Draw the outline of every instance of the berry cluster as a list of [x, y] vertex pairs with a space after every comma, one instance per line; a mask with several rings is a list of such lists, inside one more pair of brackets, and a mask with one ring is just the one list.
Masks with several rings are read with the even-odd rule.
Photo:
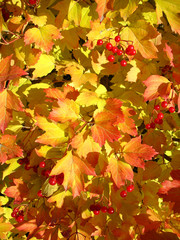
[[12, 217], [15, 218], [18, 223], [22, 223], [24, 220], [24, 214], [23, 210], [19, 210], [19, 208], [17, 207], [15, 208], [14, 208], [12, 213], [11, 214]]
[[126, 190], [122, 190], [120, 193], [120, 195], [123, 199], [124, 198], [127, 196], [127, 192], [132, 192], [134, 189], [134, 185], [132, 184], [128, 186], [127, 185]]
[[[163, 109], [166, 109], [168, 105], [168, 102], [167, 101], [163, 101], [162, 103], [161, 101], [161, 106], [159, 104], [155, 105], [154, 106], [154, 110], [156, 111], [157, 115], [157, 117], [152, 122], [145, 125], [145, 128], [148, 129], [155, 129], [156, 125], [157, 124], [162, 125], [160, 124], [164, 124], [163, 123], [164, 114], [161, 112], [157, 113], [157, 111], [159, 111], [162, 106]], [[170, 114], [171, 113], [174, 113], [175, 112], [175, 108], [171, 106], [169, 109]]]
[[90, 210], [93, 211], [94, 214], [97, 215], [101, 212], [100, 211], [104, 213], [106, 213], [113, 214], [114, 212], [114, 208], [112, 207], [101, 206], [98, 204], [94, 204], [90, 205]]
[[[124, 67], [125, 66], [127, 65], [127, 60], [125, 59], [127, 55], [130, 56], [134, 56], [136, 54], [136, 50], [135, 50], [133, 45], [131, 44], [129, 44], [130, 41], [122, 40], [121, 39], [119, 35], [118, 34], [115, 38], [108, 42], [107, 42], [105, 47], [108, 51], [113, 52], [107, 58], [109, 62], [114, 62], [115, 60], [115, 56], [117, 53], [117, 56], [122, 56], [120, 63], [120, 65]], [[104, 44], [103, 40], [101, 39], [100, 38], [97, 42], [97, 45], [100, 46]], [[128, 43], [128, 45], [126, 48], [122, 43], [123, 42], [124, 42]], [[114, 46], [111, 42], [114, 42], [115, 44]]]

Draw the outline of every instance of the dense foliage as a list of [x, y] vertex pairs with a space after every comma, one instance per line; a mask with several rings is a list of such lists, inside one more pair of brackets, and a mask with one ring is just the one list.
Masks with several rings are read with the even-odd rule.
[[27, 239], [56, 240], [60, 239], [135, 240], [179, 240], [180, 200], [180, 155], [179, 151], [180, 133], [179, 129], [180, 91], [180, 7], [179, 0], [26, 0], [0, 0], [0, 31], [1, 35], [0, 50], [0, 174], [0, 239], [20, 240]]

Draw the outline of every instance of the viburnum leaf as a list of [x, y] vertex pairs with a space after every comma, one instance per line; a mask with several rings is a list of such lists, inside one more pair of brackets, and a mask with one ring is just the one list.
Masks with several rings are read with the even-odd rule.
[[15, 111], [23, 111], [23, 105], [19, 98], [13, 93], [9, 90], [6, 89], [1, 92], [0, 93], [0, 128], [3, 133], [8, 125], [9, 122], [12, 118], [13, 109]]
[[94, 170], [89, 164], [82, 160], [77, 156], [72, 153], [72, 151], [69, 151], [66, 156], [65, 155], [62, 159], [58, 160], [56, 164], [52, 170], [50, 175], [57, 175], [63, 172], [64, 174], [64, 180], [62, 185], [63, 185], [66, 190], [71, 187], [74, 199], [77, 195], [78, 197], [83, 190], [84, 192], [84, 178], [83, 174], [91, 175], [95, 176], [96, 174]]
[[13, 225], [12, 224], [8, 222], [9, 223], [3, 222], [3, 217], [1, 217], [0, 220], [0, 238], [3, 239], [7, 239], [4, 233], [9, 232], [13, 227]]
[[113, 118], [115, 117], [111, 115], [107, 112], [101, 112], [97, 114], [96, 114], [95, 118], [94, 116], [95, 124], [91, 127], [92, 136], [95, 142], [99, 143], [100, 147], [104, 145], [106, 140], [107, 140], [110, 142], [117, 141], [120, 137], [121, 136], [120, 132], [116, 126], [113, 126], [114, 122], [117, 120]]
[[147, 232], [143, 235], [141, 235], [141, 240], [151, 240], [149, 239], [158, 240], [179, 240], [178, 236], [176, 234], [169, 232], [161, 232], [159, 233], [154, 230], [152, 231]]
[[133, 166], [139, 167], [144, 169], [145, 164], [144, 160], [150, 160], [157, 154], [159, 154], [150, 146], [145, 144], [141, 144], [141, 136], [137, 136], [139, 137], [133, 138], [125, 145], [125, 146], [123, 150], [123, 155], [126, 162]]
[[[56, 23], [56, 25], [58, 28], [62, 26], [64, 20], [68, 13], [69, 6], [71, 1], [69, 0], [63, 0], [59, 2], [57, 2], [57, 3], [54, 7], [53, 5], [53, 9], [57, 10], [58, 11], [59, 11], [55, 21]], [[62, 10], [63, 8], [63, 12]]]
[[175, 33], [179, 33], [180, 35], [180, 31], [179, 16], [180, 8], [179, 1], [177, 0], [173, 1], [163, 0], [155, 0], [156, 6], [156, 12], [158, 20], [158, 24], [162, 23], [161, 18], [163, 16], [163, 12], [164, 12], [170, 25], [172, 29]]
[[171, 85], [172, 83], [166, 78], [162, 76], [158, 75], [152, 75], [149, 77], [143, 82], [146, 86], [147, 87], [145, 91], [143, 97], [144, 95], [144, 100], [147, 101], [149, 100], [150, 101], [157, 98], [157, 97], [161, 96], [161, 97], [166, 99], [169, 95], [171, 89]]
[[161, 223], [162, 222], [155, 220], [157, 221], [154, 221], [150, 219], [149, 220], [149, 215], [147, 213], [144, 213], [140, 214], [136, 216], [134, 216], [135, 219], [137, 224], [139, 225], [143, 225], [145, 229], [144, 228], [144, 232], [147, 232], [152, 230], [156, 230], [160, 227]]
[[6, 189], [4, 193], [9, 197], [14, 198], [14, 204], [18, 204], [22, 202], [23, 200], [27, 195], [29, 190], [26, 184], [27, 183], [25, 183], [20, 179], [13, 179], [13, 184], [14, 182], [15, 186], [11, 186], [7, 188]]
[[106, 112], [111, 116], [112, 116], [113, 119], [114, 117], [114, 124], [116, 124], [124, 122], [124, 115], [121, 109], [122, 103], [119, 99], [115, 98], [108, 98], [106, 101], [106, 105], [104, 109], [104, 112]]
[[118, 1], [115, 6], [115, 7], [113, 8], [118, 9], [120, 10], [120, 14], [121, 16], [124, 20], [125, 22], [129, 16], [136, 10], [138, 6], [139, 0], [134, 0], [128, 1], [130, 0], [126, 0], [124, 1]]
[[24, 39], [25, 44], [29, 45], [27, 44], [35, 43], [35, 46], [42, 49], [48, 53], [52, 48], [54, 44], [53, 40], [56, 39], [60, 38], [61, 35], [60, 34], [59, 30], [53, 25], [49, 25], [51, 24], [40, 27], [38, 28], [34, 27], [30, 29], [29, 29], [25, 32]]
[[23, 152], [21, 148], [16, 144], [16, 136], [10, 135], [2, 135], [2, 137], [0, 139], [0, 163], [2, 164], [6, 162], [9, 159], [16, 157], [21, 157], [23, 156]]
[[113, 155], [110, 155], [112, 156], [108, 159], [109, 165], [108, 163], [107, 169], [106, 171], [111, 173], [112, 178], [117, 187], [119, 188], [124, 185], [125, 185], [126, 180], [130, 180], [128, 181], [133, 182], [133, 171], [130, 165], [124, 162], [119, 160]]
[[100, 21], [102, 21], [106, 12], [113, 9], [114, 0], [95, 0], [97, 4], [97, 6], [96, 10], [98, 13]]
[[124, 117], [124, 122], [120, 122], [118, 125], [118, 126], [123, 133], [127, 133], [133, 136], [137, 136], [137, 129], [135, 123], [135, 121], [130, 117], [132, 116], [136, 113], [135, 112], [133, 109], [129, 108], [122, 108], [123, 113]]
[[65, 197], [69, 197], [68, 196], [70, 197], [71, 195], [70, 191], [59, 190], [55, 192], [52, 196], [48, 198], [48, 202], [51, 203], [56, 202], [56, 204], [57, 208], [61, 208], [63, 205]]
[[121, 33], [121, 38], [124, 39], [133, 41], [135, 49], [138, 49], [141, 54], [144, 58], [150, 59], [153, 58], [157, 58], [157, 51], [158, 51], [155, 45], [152, 40], [152, 39], [157, 37], [158, 35], [158, 33], [155, 28], [144, 20], [143, 19], [137, 20], [139, 19], [133, 19], [132, 17], [131, 22], [131, 24], [127, 27], [124, 28]]
[[36, 125], [41, 128], [41, 129], [45, 131], [45, 133], [38, 137], [39, 138], [35, 141], [44, 144], [50, 145], [54, 147], [59, 145], [62, 143], [67, 141], [67, 139], [64, 134], [65, 134], [64, 129], [62, 128], [58, 125], [54, 123], [48, 121], [45, 117], [37, 116], [36, 119]]
[[7, 80], [9, 69], [10, 71], [10, 64], [12, 56], [12, 55], [9, 56], [3, 59], [2, 60], [0, 63], [0, 82], [2, 82], [6, 80]]
[[59, 107], [58, 108], [56, 107], [53, 108], [49, 116], [49, 119], [51, 119], [57, 122], [59, 121], [63, 123], [67, 121], [69, 121], [73, 122], [78, 119], [79, 115], [79, 106], [73, 100], [67, 99], [59, 99], [58, 102], [57, 101]]
[[[172, 181], [166, 180], [162, 183], [162, 187], [159, 189], [158, 193], [159, 197], [162, 197], [164, 201], [169, 202], [170, 202], [174, 203], [173, 210], [178, 213], [180, 212], [180, 203], [179, 199], [180, 193], [180, 179], [173, 179]], [[180, 173], [180, 170], [174, 170], [172, 176], [174, 176], [176, 172], [179, 177]]]

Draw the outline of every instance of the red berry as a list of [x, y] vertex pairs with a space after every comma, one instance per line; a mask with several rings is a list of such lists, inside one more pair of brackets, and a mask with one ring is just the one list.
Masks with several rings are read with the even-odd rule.
[[12, 212], [11, 215], [13, 218], [16, 218], [17, 214], [18, 213]]
[[159, 109], [160, 111], [160, 105], [156, 105], [155, 104], [154, 109], [158, 111]]
[[126, 188], [128, 192], [132, 192], [134, 189], [134, 185], [132, 184], [128, 186], [126, 187], [128, 188]]
[[90, 206], [90, 210], [92, 211], [96, 210], [96, 206], [97, 205], [93, 204], [91, 205]]
[[37, 0], [29, 0], [29, 4], [34, 5], [36, 4]]
[[99, 210], [95, 210], [92, 212], [96, 215], [97, 215], [101, 212]]
[[151, 128], [150, 124], [146, 124], [145, 127], [146, 129], [150, 129]]
[[51, 185], [55, 185], [57, 183], [56, 178], [56, 176], [52, 176], [51, 178], [50, 176], [49, 183]]
[[131, 55], [131, 50], [129, 50], [128, 47], [125, 51], [125, 52], [127, 55]]
[[110, 62], [114, 62], [115, 58], [113, 55], [109, 55], [108, 58], [109, 63]]
[[18, 159], [18, 163], [21, 165], [24, 164], [24, 159], [20, 159], [19, 161]]
[[164, 114], [162, 113], [158, 113], [157, 116], [157, 118], [162, 119], [164, 118]]
[[121, 40], [120, 36], [119, 35], [115, 37], [115, 41], [118, 42]]
[[24, 220], [24, 216], [21, 215], [16, 218], [16, 219], [18, 223], [22, 223]]
[[97, 42], [97, 45], [102, 45], [103, 44], [103, 40], [101, 39], [100, 38]]
[[42, 197], [43, 195], [42, 196], [42, 191], [40, 189], [37, 193], [38, 197]]
[[106, 49], [110, 51], [111, 51], [113, 46], [112, 45], [111, 43], [107, 43], [106, 45]]
[[163, 124], [163, 120], [161, 119], [160, 118], [158, 123], [159, 125]]
[[127, 196], [127, 193], [124, 189], [122, 192], [121, 190], [120, 196], [124, 198]]
[[119, 50], [118, 49], [115, 45], [112, 49], [112, 52], [115, 53]]
[[43, 161], [39, 163], [39, 167], [42, 168], [44, 168], [46, 165], [45, 161]]
[[101, 209], [102, 212], [105, 213], [108, 211], [107, 207], [103, 206]]
[[95, 210], [101, 211], [99, 210], [101, 210], [101, 206], [98, 204], [96, 205], [95, 206]]
[[168, 105], [167, 101], [163, 101], [161, 104], [162, 107], [165, 108], [168, 106]]
[[153, 130], [155, 127], [155, 123], [153, 122], [151, 122], [150, 126]]
[[16, 206], [13, 210], [14, 213], [18, 213], [19, 212], [19, 208], [17, 207]]
[[44, 176], [48, 178], [51, 172], [51, 170], [45, 170], [45, 174], [44, 172], [45, 175]]
[[107, 211], [108, 211], [109, 214], [113, 214], [114, 212], [114, 208], [113, 207], [109, 207]]
[[56, 176], [56, 180], [58, 185], [62, 185], [62, 184], [64, 180], [64, 173], [62, 173]]
[[120, 62], [121, 66], [126, 66], [127, 64], [126, 60], [123, 60]]
[[24, 211], [22, 210], [19, 211], [19, 216], [22, 215], [20, 216], [24, 216]]
[[120, 49], [117, 50], [117, 55], [119, 55], [119, 56], [123, 54], [123, 51]]
[[130, 55], [136, 55], [136, 50], [134, 49], [130, 51]]
[[30, 170], [31, 168], [32, 167], [28, 164], [26, 164], [24, 168], [26, 170]]
[[170, 107], [169, 110], [170, 113], [174, 113], [175, 112], [175, 108], [174, 107]]
[[157, 118], [154, 120], [155, 124], [159, 124], [159, 120], [161, 119]]
[[130, 50], [134, 50], [134, 46], [132, 45], [130, 45], [126, 48]]

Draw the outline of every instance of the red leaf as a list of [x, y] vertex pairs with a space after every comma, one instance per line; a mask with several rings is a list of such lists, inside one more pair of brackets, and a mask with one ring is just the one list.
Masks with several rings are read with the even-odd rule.
[[114, 119], [114, 124], [116, 124], [124, 122], [124, 115], [121, 109], [122, 103], [119, 99], [114, 98], [110, 98], [106, 100], [105, 112], [109, 112], [107, 113], [110, 114]]
[[129, 141], [124, 148], [123, 152], [124, 158], [126, 162], [133, 166], [139, 167], [144, 169], [145, 164], [144, 160], [150, 160], [158, 153], [150, 146], [145, 144], [141, 144], [141, 136], [134, 138]]
[[147, 234], [142, 235], [140, 239], [143, 240], [152, 240], [150, 239], [155, 240], [177, 240], [179, 239], [176, 234], [168, 232], [164, 232], [158, 233], [154, 231], [150, 231], [146, 233]]
[[117, 127], [113, 126], [114, 120], [115, 120], [113, 116], [107, 112], [101, 112], [96, 115], [94, 119], [95, 119], [95, 125], [91, 128], [92, 136], [95, 142], [99, 143], [100, 147], [104, 145], [106, 140], [107, 140], [110, 142], [117, 141], [120, 137], [121, 136], [120, 132]]

